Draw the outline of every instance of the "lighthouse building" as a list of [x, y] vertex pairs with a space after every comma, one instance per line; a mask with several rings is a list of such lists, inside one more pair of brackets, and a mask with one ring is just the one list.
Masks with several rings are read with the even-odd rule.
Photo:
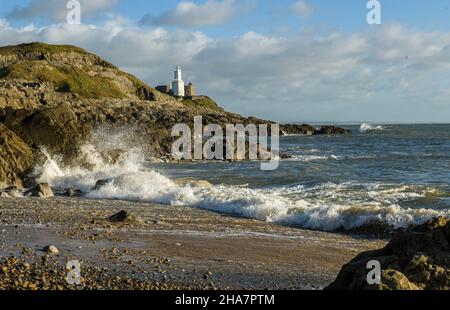
[[180, 66], [176, 66], [174, 73], [174, 79], [170, 85], [160, 85], [155, 87], [155, 89], [163, 93], [171, 95], [176, 97], [183, 98], [192, 99], [196, 97], [196, 87], [191, 83], [185, 83], [182, 79]]
[[172, 83], [172, 91], [174, 96], [183, 97], [185, 96], [185, 84], [181, 76], [181, 70], [180, 66], [177, 66], [174, 72], [174, 80]]

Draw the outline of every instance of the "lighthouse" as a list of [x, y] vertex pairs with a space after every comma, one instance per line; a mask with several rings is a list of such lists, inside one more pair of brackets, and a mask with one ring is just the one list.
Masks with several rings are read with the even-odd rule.
[[175, 68], [174, 75], [174, 79], [172, 83], [172, 91], [174, 96], [183, 97], [185, 96], [185, 84], [181, 76], [181, 70], [180, 66], [178, 66]]

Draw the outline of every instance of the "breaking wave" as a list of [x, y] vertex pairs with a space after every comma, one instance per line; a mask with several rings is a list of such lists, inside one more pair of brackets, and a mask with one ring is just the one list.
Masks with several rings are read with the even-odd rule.
[[360, 127], [359, 131], [362, 133], [377, 131], [381, 131], [385, 129], [384, 128], [383, 126], [375, 126], [365, 123], [363, 123]]
[[[283, 224], [295, 225], [304, 228], [331, 231], [341, 229], [353, 229], [377, 221], [396, 228], [405, 227], [411, 224], [418, 224], [437, 216], [450, 216], [450, 210], [438, 210], [400, 207], [400, 203], [435, 194], [435, 189], [417, 186], [376, 184], [378, 183], [361, 184], [349, 182], [340, 184], [328, 183], [310, 187], [302, 186], [252, 189], [247, 186], [217, 185], [206, 186], [199, 183], [188, 184], [171, 179], [156, 171], [145, 167], [144, 157], [138, 148], [133, 148], [123, 154], [113, 163], [104, 160], [104, 156], [92, 145], [87, 144], [82, 149], [83, 157], [90, 162], [90, 168], [64, 166], [59, 157], [53, 157], [46, 153], [47, 162], [36, 170], [40, 173], [39, 182], [47, 182], [57, 189], [74, 188], [82, 190], [88, 198], [103, 199], [116, 199], [172, 205], [184, 205], [227, 214]], [[108, 180], [106, 185], [96, 190], [92, 189], [100, 178]]]

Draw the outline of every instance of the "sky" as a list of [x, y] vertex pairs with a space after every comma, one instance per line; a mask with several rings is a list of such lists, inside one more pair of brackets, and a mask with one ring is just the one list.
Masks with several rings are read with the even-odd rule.
[[69, 25], [66, 20], [67, 13], [66, 0], [0, 0], [0, 46], [36, 41], [58, 44], [77, 45], [97, 54], [153, 86], [170, 83], [175, 65], [182, 65], [184, 81], [194, 83], [200, 93], [211, 97], [227, 110], [282, 122], [340, 122], [405, 123], [450, 122], [450, 0], [381, 0], [381, 25], [369, 25], [366, 17], [369, 11], [366, 0], [329, 1], [322, 0], [81, 0], [81, 25]]

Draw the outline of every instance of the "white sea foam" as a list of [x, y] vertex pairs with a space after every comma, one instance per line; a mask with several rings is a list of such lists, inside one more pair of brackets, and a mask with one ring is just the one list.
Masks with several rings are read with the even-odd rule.
[[[165, 176], [144, 166], [144, 158], [138, 149], [132, 149], [120, 156], [118, 161], [112, 164], [106, 162], [94, 145], [86, 145], [82, 150], [84, 158], [88, 160], [91, 168], [67, 167], [61, 164], [60, 160], [47, 154], [47, 162], [37, 170], [41, 173], [39, 182], [48, 182], [56, 188], [74, 187], [87, 192], [87, 197], [99, 199], [118, 199], [158, 203], [173, 205], [185, 205], [218, 212], [257, 219], [264, 221], [298, 225], [300, 227], [330, 231], [342, 228], [351, 229], [365, 224], [373, 220], [378, 220], [394, 227], [405, 227], [411, 224], [421, 223], [433, 217], [442, 215], [450, 217], [450, 210], [413, 209], [400, 207], [402, 201], [423, 197], [432, 190], [410, 186], [396, 185], [345, 183], [340, 184], [328, 183], [306, 188], [302, 186], [276, 188], [272, 189], [253, 189], [245, 186], [218, 185], [209, 187], [190, 185], [181, 185]], [[109, 179], [109, 183], [97, 190], [92, 190], [98, 179]]]
[[340, 157], [335, 155], [325, 156], [327, 155], [293, 155], [292, 158], [286, 159], [288, 160], [305, 162], [323, 160], [336, 160], [340, 159]]
[[363, 123], [360, 127], [359, 131], [362, 133], [377, 131], [381, 131], [385, 129], [384, 128], [383, 126], [374, 126], [367, 123]]
[[371, 155], [349, 156], [345, 156], [330, 154], [332, 155], [308, 155], [302, 154], [304, 155], [292, 155], [291, 158], [285, 159], [287, 161], [293, 161], [308, 162], [315, 161], [332, 160], [337, 161], [349, 159], [369, 159], [376, 158], [376, 156], [375, 155]]

